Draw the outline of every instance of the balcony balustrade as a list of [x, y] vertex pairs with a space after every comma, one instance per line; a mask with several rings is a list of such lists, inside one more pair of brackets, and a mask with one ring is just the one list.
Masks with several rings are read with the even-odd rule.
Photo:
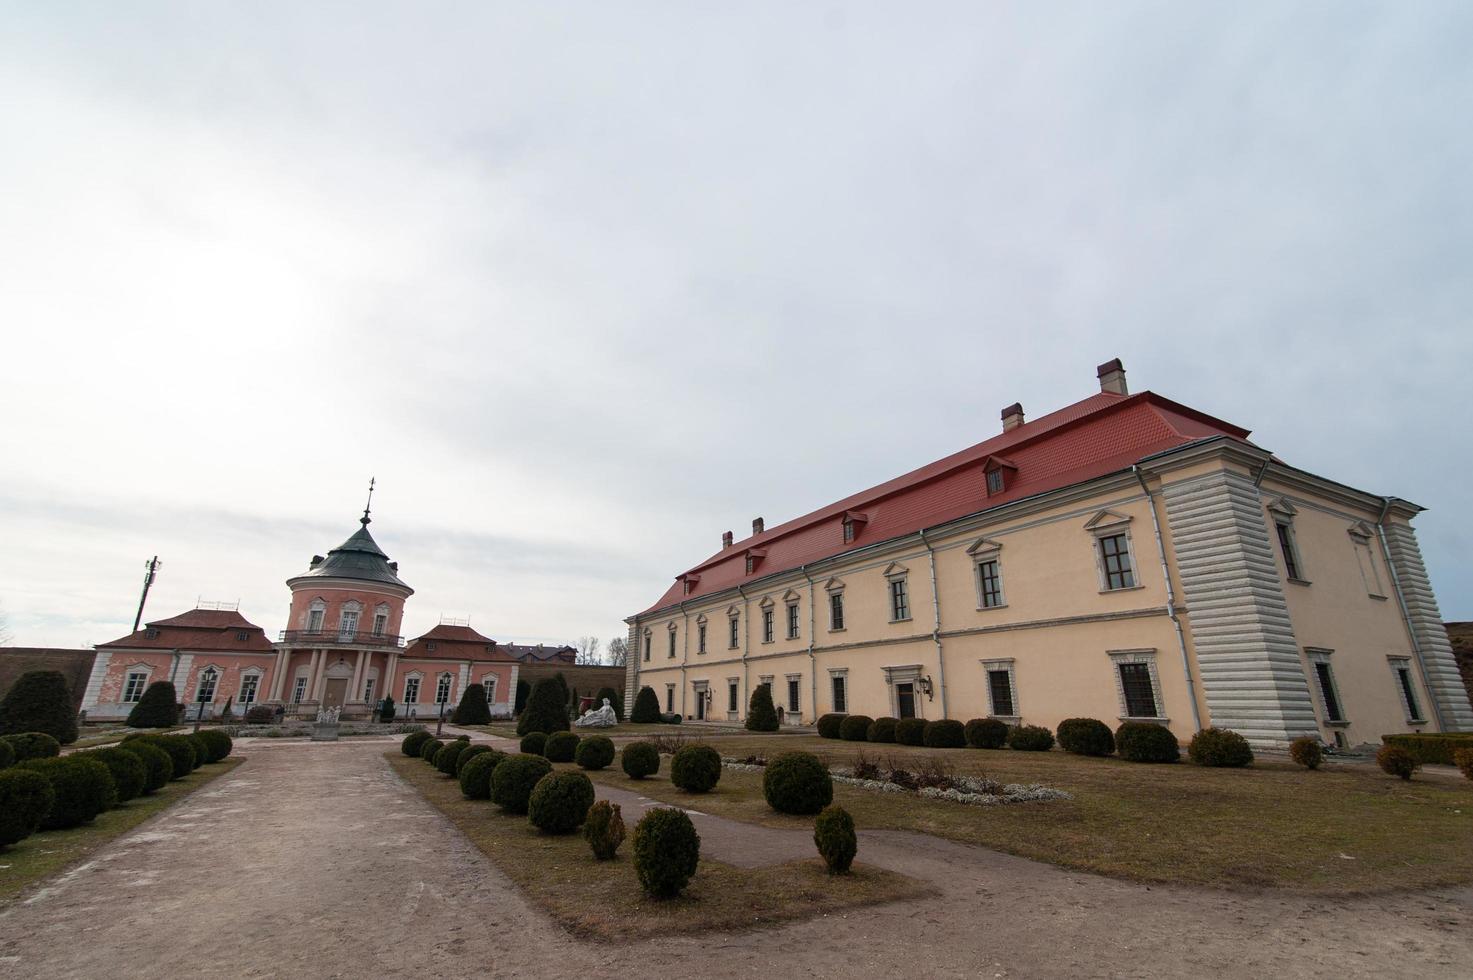
[[279, 642], [294, 646], [326, 647], [331, 646], [383, 648], [394, 648], [406, 646], [403, 636], [367, 631], [351, 631], [336, 629], [322, 629], [320, 630], [282, 630], [279, 635]]

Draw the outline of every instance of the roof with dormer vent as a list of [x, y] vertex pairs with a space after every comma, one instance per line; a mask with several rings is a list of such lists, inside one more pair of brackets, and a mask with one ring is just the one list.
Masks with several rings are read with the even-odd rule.
[[289, 580], [287, 584], [310, 578], [341, 578], [394, 585], [412, 594], [414, 590], [397, 576], [397, 563], [389, 561], [387, 554], [379, 547], [367, 529], [371, 519], [366, 515], [360, 519], [360, 528], [338, 547], [331, 550], [325, 558], [314, 558], [309, 570]]
[[502, 650], [497, 642], [468, 626], [440, 624], [409, 643], [402, 656], [409, 659], [418, 658], [445, 660], [496, 661], [511, 662], [517, 659]]
[[146, 623], [144, 628], [119, 639], [98, 645], [98, 649], [119, 648], [258, 653], [274, 651], [274, 647], [261, 628], [245, 619], [238, 611], [219, 609], [194, 609], [179, 615]]

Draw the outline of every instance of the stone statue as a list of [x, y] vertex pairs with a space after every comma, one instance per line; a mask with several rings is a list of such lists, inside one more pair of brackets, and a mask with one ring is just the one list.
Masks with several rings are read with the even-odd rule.
[[614, 727], [618, 721], [617, 716], [608, 698], [603, 698], [602, 706], [596, 709], [591, 708], [573, 723], [579, 727]]
[[341, 708], [337, 707], [327, 707], [319, 710], [316, 717], [317, 724], [338, 724], [340, 715]]

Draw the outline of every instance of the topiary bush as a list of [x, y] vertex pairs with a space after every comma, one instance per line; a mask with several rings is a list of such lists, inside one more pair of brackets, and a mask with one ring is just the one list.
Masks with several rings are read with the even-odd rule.
[[[865, 741], [869, 738], [869, 732], [876, 722], [867, 715], [853, 714], [842, 718], [838, 727], [838, 737], [843, 740], [856, 742]], [[891, 728], [893, 738], [893, 724]]]
[[886, 716], [876, 718], [869, 726], [865, 736], [868, 742], [875, 743], [894, 743], [896, 739], [896, 728], [899, 720], [893, 717]]
[[983, 718], [969, 720], [964, 727], [964, 734], [969, 747], [984, 749], [1001, 749], [1006, 744], [1009, 728], [1007, 724], [995, 718]]
[[799, 815], [816, 814], [831, 803], [833, 798], [833, 780], [826, 766], [815, 756], [806, 752], [797, 751], [784, 753], [771, 760], [763, 771], [763, 793], [770, 807], [779, 812]]
[[941, 719], [926, 723], [923, 735], [923, 742], [927, 747], [938, 748], [964, 748], [966, 743], [963, 723], [957, 720]]
[[412, 732], [405, 736], [401, 743], [401, 750], [405, 756], [418, 757], [423, 744], [432, 737], [429, 732], [422, 730]]
[[620, 751], [621, 765], [626, 774], [633, 779], [642, 779], [658, 772], [660, 765], [660, 754], [653, 744], [641, 741], [628, 744]]
[[141, 761], [145, 768], [145, 784], [143, 794], [151, 794], [166, 785], [173, 777], [173, 764], [169, 754], [159, 747], [140, 740], [122, 742], [116, 747], [120, 750], [132, 753]]
[[491, 723], [491, 714], [484, 686], [478, 682], [466, 685], [459, 703], [452, 713], [451, 722], [458, 725], [485, 725]]
[[688, 816], [681, 810], [669, 807], [657, 807], [649, 810], [636, 826], [633, 837], [634, 865], [641, 887], [655, 898], [673, 898], [682, 891], [696, 871], [699, 860], [700, 838]]
[[584, 837], [597, 860], [612, 860], [625, 837], [625, 827], [619, 805], [605, 800], [599, 800], [592, 805], [587, 814], [584, 826]]
[[458, 740], [447, 743], [435, 755], [433, 763], [437, 770], [448, 777], [455, 777], [456, 767], [459, 757], [469, 746], [468, 742]]
[[442, 741], [432, 737], [421, 744], [419, 755], [422, 760], [433, 766], [437, 754], [446, 744]]
[[745, 724], [746, 730], [768, 732], [777, 731], [779, 727], [778, 719], [771, 695], [770, 684], [760, 684], [752, 692], [749, 702], [749, 708]]
[[560, 731], [548, 735], [543, 750], [543, 754], [550, 762], [572, 762], [580, 742], [580, 737], [573, 733]]
[[1413, 774], [1420, 764], [1408, 750], [1397, 745], [1387, 744], [1381, 747], [1376, 756], [1376, 762], [1384, 772], [1397, 777], [1405, 781], [1411, 779]]
[[1453, 755], [1454, 763], [1459, 769], [1466, 779], [1473, 780], [1473, 749], [1457, 749]]
[[473, 753], [469, 750], [461, 754], [458, 780], [463, 795], [469, 799], [488, 800], [491, 796], [491, 782], [494, 771], [500, 762], [508, 758], [506, 754], [486, 747], [485, 751]]
[[645, 724], [659, 723], [660, 717], [660, 710], [658, 698], [655, 691], [651, 687], [646, 686], [641, 688], [636, 697], [633, 709], [629, 719], [632, 723]]
[[218, 729], [203, 729], [196, 734], [209, 746], [210, 758], [206, 761], [213, 763], [221, 761], [228, 757], [233, 750], [233, 741], [229, 735]]
[[847, 715], [838, 713], [831, 713], [820, 716], [817, 720], [816, 725], [817, 733], [820, 737], [828, 739], [837, 739], [841, 737], [840, 732], [841, 726]]
[[493, 750], [487, 745], [471, 745], [463, 748], [456, 760], [454, 774], [457, 779], [470, 760], [476, 756]]
[[0, 735], [40, 732], [50, 735], [62, 744], [69, 744], [78, 740], [77, 713], [69, 686], [64, 675], [57, 670], [36, 670], [23, 673], [0, 700]]
[[906, 718], [898, 720], [895, 726], [895, 742], [905, 745], [920, 746], [924, 744], [924, 737], [926, 720], [918, 718]]
[[1057, 739], [1061, 748], [1070, 753], [1088, 756], [1108, 756], [1114, 752], [1115, 746], [1113, 732], [1101, 721], [1090, 718], [1069, 718], [1060, 723], [1057, 729]]
[[1226, 729], [1208, 727], [1197, 732], [1189, 742], [1188, 755], [1193, 763], [1209, 767], [1242, 767], [1250, 765], [1254, 758], [1251, 747], [1239, 733]]
[[508, 756], [496, 765], [491, 776], [491, 800], [508, 813], [526, 814], [530, 796], [538, 781], [553, 771], [552, 764], [544, 757], [525, 754]]
[[179, 719], [179, 708], [176, 690], [172, 682], [166, 680], [153, 682], [146, 689], [138, 702], [130, 712], [126, 722], [129, 727], [138, 728], [168, 728], [176, 726]]
[[525, 709], [518, 718], [517, 735], [524, 735], [534, 732], [550, 733], [569, 730], [567, 706], [568, 693], [559, 675], [552, 678], [544, 678], [537, 681], [533, 688]]
[[574, 757], [575, 761], [580, 768], [591, 771], [602, 770], [612, 763], [616, 753], [614, 744], [610, 738], [600, 735], [592, 735], [582, 739], [577, 746]]
[[195, 759], [193, 768], [197, 769], [210, 761], [210, 745], [196, 733], [190, 733], [185, 735], [177, 735], [172, 737], [187, 739], [195, 750]]
[[14, 748], [6, 741], [0, 739], [0, 771], [13, 765], [16, 760]]
[[148, 769], [142, 759], [131, 752], [115, 747], [105, 747], [85, 752], [82, 757], [102, 763], [109, 771], [114, 783], [117, 804], [124, 803], [137, 797], [144, 791], [149, 779]]
[[44, 774], [21, 768], [0, 771], [0, 849], [14, 844], [35, 833], [54, 806], [55, 792], [50, 781]]
[[852, 817], [841, 806], [833, 805], [824, 809], [815, 820], [814, 842], [828, 869], [831, 874], [847, 874], [857, 853], [857, 837]]
[[691, 743], [678, 749], [672, 759], [670, 777], [672, 784], [688, 792], [706, 793], [716, 786], [721, 776], [722, 764], [719, 753], [708, 745]]
[[539, 732], [532, 732], [522, 738], [519, 747], [521, 752], [525, 754], [542, 755], [547, 741], [547, 733]]
[[1116, 729], [1115, 736], [1116, 749], [1121, 758], [1128, 761], [1148, 763], [1176, 763], [1179, 759], [1179, 744], [1173, 733], [1162, 725], [1149, 722], [1124, 722]]
[[9, 746], [14, 754], [14, 762], [22, 762], [29, 759], [55, 757], [60, 754], [60, 743], [52, 736], [39, 732], [29, 732], [2, 736], [0, 740]]
[[189, 775], [196, 767], [196, 748], [189, 740], [175, 736], [144, 736], [138, 739], [141, 743], [154, 746], [162, 750], [169, 756], [172, 767], [171, 779], [181, 779]]
[[1290, 743], [1289, 752], [1292, 761], [1311, 770], [1316, 770], [1323, 762], [1323, 752], [1319, 739], [1315, 737], [1306, 736], [1294, 740]]
[[18, 767], [36, 772], [48, 779], [56, 798], [40, 826], [42, 830], [62, 829], [77, 826], [89, 822], [116, 803], [116, 789], [109, 770], [103, 763], [84, 758], [80, 755], [63, 758], [44, 758], [27, 760]]
[[546, 833], [555, 834], [571, 833], [582, 825], [595, 799], [595, 792], [590, 779], [580, 771], [555, 772], [543, 778], [535, 785], [528, 801], [528, 815], [530, 823]]
[[1008, 736], [1008, 748], [1018, 751], [1048, 751], [1052, 749], [1055, 740], [1052, 732], [1047, 727], [1031, 725], [1021, 725], [1010, 729]]

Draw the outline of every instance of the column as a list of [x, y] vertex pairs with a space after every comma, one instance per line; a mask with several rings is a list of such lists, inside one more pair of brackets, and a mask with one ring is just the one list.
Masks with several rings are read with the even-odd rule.
[[280, 649], [277, 654], [269, 696], [269, 701], [280, 702], [282, 698], [283, 688], [285, 677], [290, 661], [290, 649]]
[[399, 710], [398, 705], [402, 693], [395, 688], [395, 676], [400, 655], [396, 652], [391, 652], [387, 657], [387, 662], [383, 677], [380, 680], [380, 697], [394, 697], [396, 706], [396, 714]]
[[327, 655], [329, 651], [317, 649], [314, 653], [314, 665], [308, 690], [308, 700], [320, 704], [322, 698], [321, 687], [325, 674]]
[[360, 703], [362, 699], [363, 683], [367, 651], [359, 649], [352, 679], [345, 700], [345, 704], [351, 704]]

